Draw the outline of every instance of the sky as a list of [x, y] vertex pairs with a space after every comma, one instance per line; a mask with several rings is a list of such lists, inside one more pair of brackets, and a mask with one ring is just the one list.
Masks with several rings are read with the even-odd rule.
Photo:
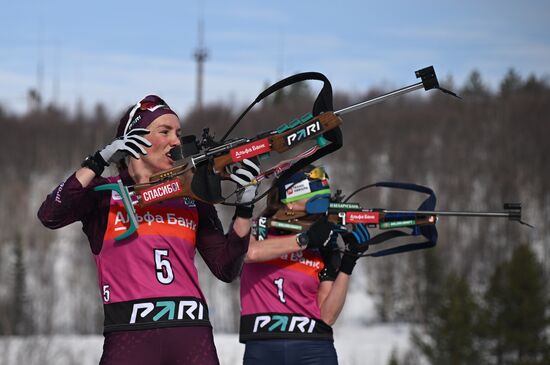
[[538, 77], [550, 77], [550, 0], [514, 0], [451, 1], [405, 0], [367, 1], [363, 0], [317, 1], [284, 0], [272, 1], [233, 0], [153, 1], [101, 0], [87, 1], [50, 0], [3, 0], [0, 24], [0, 103], [4, 109], [17, 113], [26, 111], [28, 90], [32, 88], [41, 91], [45, 103], [56, 103], [73, 112], [79, 102], [90, 112], [99, 101], [105, 104], [109, 113], [117, 114], [149, 93], [157, 93], [174, 109], [185, 114], [196, 102], [196, 65], [193, 54], [198, 45], [198, 24], [201, 17], [204, 22], [204, 45], [210, 54], [204, 66], [204, 103], [226, 102], [239, 109], [252, 101], [266, 86], [294, 73], [312, 71], [324, 73], [337, 91], [363, 92], [374, 86], [396, 88], [416, 83], [413, 71], [433, 64], [441, 81], [451, 79], [460, 86], [473, 70], [478, 70], [487, 84], [495, 90], [508, 70], [513, 67], [523, 78], [533, 73]]

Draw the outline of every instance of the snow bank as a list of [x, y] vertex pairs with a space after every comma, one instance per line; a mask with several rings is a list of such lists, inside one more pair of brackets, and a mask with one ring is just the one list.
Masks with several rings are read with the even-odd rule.
[[[103, 341], [103, 336], [59, 336], [0, 337], [0, 365], [17, 365], [21, 364], [32, 365], [98, 365], [101, 354]], [[357, 365], [361, 364], [378, 365], [386, 365], [392, 350], [396, 349], [399, 353], [403, 353], [408, 347], [410, 326], [403, 324], [386, 324], [356, 327], [344, 326], [335, 328], [335, 344], [339, 359], [341, 365]], [[226, 365], [242, 364], [244, 345], [239, 343], [237, 334], [215, 334], [215, 340], [221, 364]]]

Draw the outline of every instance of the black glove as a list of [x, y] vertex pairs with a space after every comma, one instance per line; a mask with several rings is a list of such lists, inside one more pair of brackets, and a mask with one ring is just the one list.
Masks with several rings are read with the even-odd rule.
[[131, 130], [126, 134], [114, 140], [108, 145], [98, 152], [106, 163], [118, 162], [129, 155], [139, 160], [140, 155], [146, 155], [147, 153], [144, 147], [151, 147], [151, 143], [142, 136], [149, 134], [151, 132], [144, 128], [137, 128]]
[[366, 227], [362, 224], [356, 224], [353, 228], [352, 232], [344, 233], [342, 237], [346, 246], [340, 267], [340, 271], [345, 273], [351, 275], [357, 260], [363, 253], [367, 251], [368, 247], [367, 243], [370, 238], [370, 235]]
[[320, 281], [335, 281], [337, 274], [341, 261], [340, 251], [337, 244], [337, 235], [335, 234], [331, 236], [330, 241], [328, 245], [319, 249], [320, 254], [324, 264], [324, 269], [318, 273]]
[[151, 147], [151, 143], [142, 136], [149, 134], [149, 130], [142, 128], [137, 128], [132, 130], [131, 130], [126, 134], [113, 140], [112, 142], [94, 154], [87, 157], [80, 166], [87, 167], [94, 171], [97, 176], [101, 175], [105, 167], [109, 166], [110, 163], [114, 162], [118, 162], [129, 155], [138, 160], [142, 155], [146, 155], [147, 153], [144, 147]]
[[259, 184], [256, 179], [260, 172], [258, 157], [254, 157], [250, 159], [244, 159], [237, 163], [228, 166], [226, 170], [230, 175], [231, 180], [237, 183], [238, 185], [236, 204], [238, 204], [235, 215], [239, 217], [248, 218], [252, 218], [253, 207], [251, 202], [256, 196]]
[[324, 215], [314, 222], [306, 232], [297, 235], [297, 240], [298, 244], [302, 247], [306, 246], [308, 248], [319, 248], [327, 246], [330, 241], [335, 229], [335, 224], [328, 221], [328, 216]]

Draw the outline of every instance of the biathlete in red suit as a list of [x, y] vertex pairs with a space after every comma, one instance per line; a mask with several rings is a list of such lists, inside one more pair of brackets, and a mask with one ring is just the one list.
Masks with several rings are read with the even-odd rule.
[[[366, 251], [368, 236], [342, 235], [346, 246], [342, 258], [336, 244], [335, 226], [323, 216], [312, 224], [307, 232], [296, 235], [263, 227], [261, 218], [257, 221], [258, 239], [251, 238], [241, 277], [241, 308], [240, 341], [245, 343], [244, 365], [294, 364], [307, 365], [332, 365], [338, 363], [333, 341], [332, 325], [338, 317], [344, 305], [351, 273], [360, 252]], [[286, 215], [292, 215], [292, 211], [305, 212], [307, 204], [331, 197], [327, 176], [322, 168], [311, 166], [283, 181], [275, 181], [277, 188], [270, 193], [263, 217], [271, 217], [282, 208], [286, 208]], [[262, 232], [267, 232], [267, 236], [262, 236]], [[355, 227], [362, 230], [366, 227]]]
[[[100, 365], [219, 364], [213, 339], [207, 304], [199, 285], [194, 259], [197, 249], [215, 277], [229, 283], [239, 275], [248, 246], [252, 207], [244, 205], [237, 208], [229, 233], [225, 236], [214, 206], [187, 198], [179, 198], [136, 209], [139, 227], [135, 233], [121, 240], [114, 240], [129, 227], [128, 217], [118, 193], [110, 191], [94, 191], [94, 187], [121, 179], [126, 186], [149, 181], [151, 175], [173, 167], [170, 151], [180, 145], [180, 120], [162, 99], [154, 95], [149, 95], [125, 113], [120, 122], [115, 141], [82, 162], [82, 167], [57, 187], [45, 200], [39, 210], [38, 217], [47, 228], [56, 229], [78, 221], [82, 222], [83, 230], [88, 238], [97, 269], [99, 287], [103, 301], [105, 318], [104, 327], [105, 340]], [[260, 170], [252, 161], [244, 160], [232, 174], [240, 184], [248, 184]], [[106, 178], [100, 177], [105, 167], [114, 162], [118, 164], [120, 175]], [[256, 187], [252, 185], [244, 189], [239, 202], [245, 204], [253, 199]]]

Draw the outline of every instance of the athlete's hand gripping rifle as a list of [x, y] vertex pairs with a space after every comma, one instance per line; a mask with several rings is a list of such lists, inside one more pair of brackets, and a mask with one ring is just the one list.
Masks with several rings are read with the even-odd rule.
[[[298, 155], [282, 162], [273, 167], [261, 172], [254, 183], [273, 176], [289, 176], [299, 169], [342, 147], [342, 135], [339, 127], [342, 123], [341, 116], [348, 113], [422, 88], [426, 90], [437, 89], [455, 96], [455, 94], [440, 87], [433, 66], [414, 72], [421, 81], [366, 101], [335, 111], [332, 105], [332, 88], [327, 78], [319, 73], [311, 72], [294, 75], [278, 82], [262, 92], [234, 123], [221, 140], [217, 143], [206, 128], [200, 141], [194, 136], [186, 136], [181, 139], [183, 145], [173, 154], [181, 159], [175, 167], [152, 176], [149, 183], [134, 185], [132, 193], [120, 184], [111, 184], [97, 189], [115, 189], [124, 199], [126, 211], [131, 215], [130, 222], [136, 222], [133, 204], [137, 204], [142, 207], [170, 199], [185, 196], [211, 203], [221, 203], [231, 205], [221, 194], [221, 181], [229, 179], [225, 167], [244, 159], [257, 156], [261, 159], [268, 158], [271, 152], [283, 153], [307, 141], [315, 139], [314, 145]], [[273, 130], [262, 133], [250, 138], [239, 138], [225, 141], [228, 135], [254, 105], [272, 93], [292, 84], [306, 80], [320, 80], [324, 84], [314, 104], [313, 111]], [[138, 227], [132, 223], [126, 236], [134, 232]], [[264, 197], [268, 191], [255, 198], [253, 203]]]
[[[339, 192], [330, 200], [321, 198], [307, 202], [305, 211], [281, 209], [271, 218], [260, 217], [257, 226], [257, 235], [265, 235], [269, 227], [294, 233], [306, 231], [319, 214], [328, 214], [329, 220], [340, 225], [344, 229], [351, 230], [353, 224], [364, 224], [367, 228], [377, 228], [381, 233], [368, 239], [367, 245], [374, 245], [400, 237], [424, 236], [425, 242], [402, 244], [398, 246], [364, 255], [377, 257], [382, 256], [432, 247], [436, 245], [438, 234], [435, 226], [439, 217], [447, 216], [464, 217], [506, 218], [533, 227], [521, 220], [521, 203], [504, 203], [504, 211], [499, 212], [489, 211], [435, 211], [436, 197], [432, 189], [427, 187], [414, 184], [394, 182], [380, 182], [362, 187], [351, 194], [345, 201]], [[376, 208], [363, 208], [359, 203], [349, 202], [350, 198], [358, 192], [372, 187], [393, 188], [407, 190], [427, 194], [428, 196], [422, 203], [417, 210], [396, 210]]]

